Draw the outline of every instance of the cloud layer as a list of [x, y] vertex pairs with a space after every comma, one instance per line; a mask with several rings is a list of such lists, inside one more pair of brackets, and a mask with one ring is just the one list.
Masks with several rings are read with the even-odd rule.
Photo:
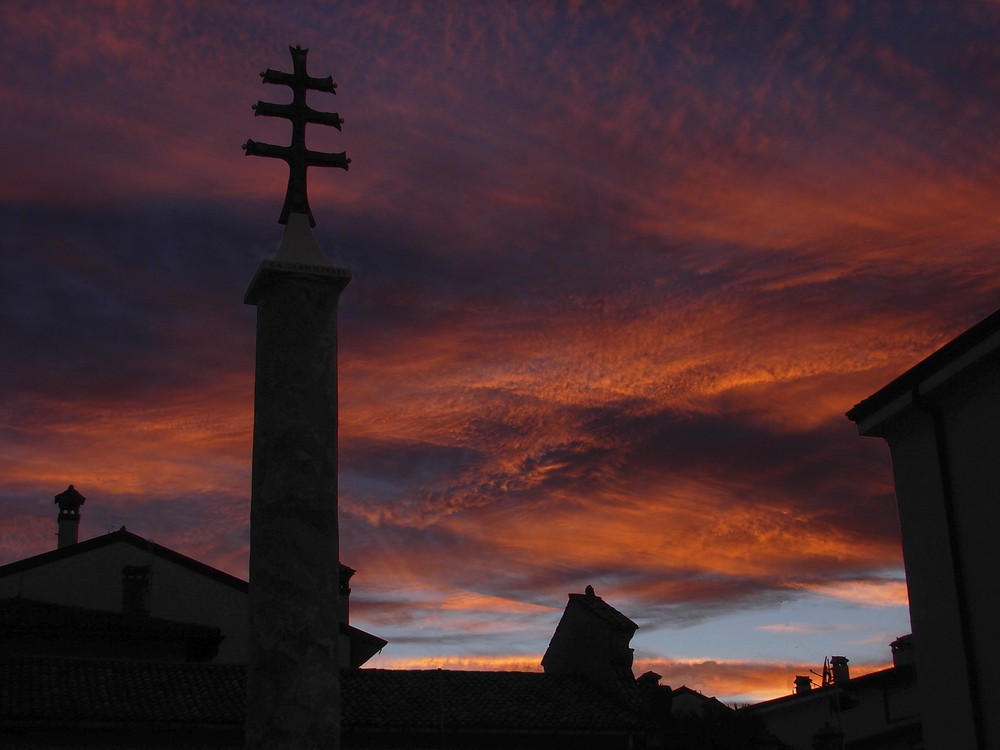
[[[739, 615], [806, 599], [829, 619], [866, 624], [843, 645], [828, 633], [795, 632], [821, 655], [830, 643], [858, 648], [858, 661], [877, 666], [889, 650], [864, 642], [906, 625], [899, 542], [887, 452], [879, 442], [858, 439], [843, 412], [998, 305], [1000, 11], [988, 4], [918, 7], [802, 3], [781, 11], [747, 2], [711, 9], [689, 2], [642, 10], [615, 4], [300, 4], [291, 14], [270, 3], [51, 4], [10, 2], [0, 8], [3, 131], [8, 148], [0, 191], [5, 267], [0, 279], [0, 508], [0, 563], [48, 550], [53, 542], [52, 497], [72, 481], [86, 496], [84, 537], [122, 525], [238, 575], [245, 575], [253, 380], [254, 312], [241, 298], [259, 260], [274, 254], [286, 174], [278, 162], [241, 156], [243, 139], [284, 142], [288, 129], [249, 110], [255, 100], [281, 101], [285, 92], [259, 83], [259, 69], [288, 69], [287, 44], [310, 46], [309, 72], [338, 79], [339, 95], [310, 103], [345, 117], [343, 133], [310, 133], [310, 147], [349, 153], [350, 172], [311, 170], [310, 195], [320, 242], [334, 261], [355, 271], [340, 308], [342, 558], [357, 569], [354, 612], [359, 624], [391, 639], [386, 663], [520, 664], [542, 653], [567, 594], [592, 583], [607, 600], [665, 640], [640, 658], [722, 697], [778, 695], [799, 655], [746, 656], [684, 673], [669, 639], [704, 627], [703, 663], [722, 650], [711, 623], [734, 622], [727, 638], [740, 639]], [[883, 628], [857, 612], [886, 611]]]

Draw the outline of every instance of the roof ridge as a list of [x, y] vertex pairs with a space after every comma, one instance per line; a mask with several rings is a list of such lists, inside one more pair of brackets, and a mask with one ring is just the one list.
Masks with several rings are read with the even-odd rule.
[[123, 526], [118, 530], [69, 545], [42, 553], [0, 566], [0, 578], [55, 561], [69, 558], [116, 543], [123, 542], [199, 573], [245, 593], [248, 589], [248, 582], [214, 567], [129, 531]]

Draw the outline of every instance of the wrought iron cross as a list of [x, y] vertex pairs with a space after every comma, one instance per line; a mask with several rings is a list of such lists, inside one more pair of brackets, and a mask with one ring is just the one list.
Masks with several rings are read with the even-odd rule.
[[306, 123], [330, 125], [340, 130], [343, 120], [337, 113], [320, 112], [309, 107], [306, 102], [306, 91], [313, 90], [336, 94], [336, 85], [330, 76], [321, 79], [310, 77], [305, 69], [308, 50], [297, 45], [289, 48], [293, 61], [293, 74], [268, 69], [260, 74], [264, 83], [287, 85], [293, 90], [293, 101], [289, 104], [276, 104], [259, 101], [253, 107], [256, 116], [282, 117], [292, 121], [292, 136], [290, 145], [285, 147], [247, 140], [242, 147], [248, 156], [254, 155], [283, 159], [289, 166], [288, 185], [279, 223], [286, 224], [290, 213], [305, 213], [312, 227], [316, 224], [308, 203], [306, 174], [309, 166], [337, 167], [347, 170], [351, 161], [344, 152], [330, 153], [307, 150], [305, 143]]

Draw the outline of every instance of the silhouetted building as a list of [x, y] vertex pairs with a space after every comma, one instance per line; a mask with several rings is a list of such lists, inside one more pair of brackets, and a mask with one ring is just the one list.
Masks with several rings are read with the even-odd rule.
[[430, 670], [355, 670], [343, 679], [343, 743], [345, 748], [553, 748], [560, 747], [604, 749], [643, 747], [650, 726], [644, 714], [622, 704], [581, 676], [569, 674]]
[[[344, 670], [341, 674], [342, 747], [347, 748], [449, 748], [453, 750], [489, 748], [683, 748], [676, 743], [664, 744], [669, 717], [670, 688], [658, 686], [659, 676], [649, 673], [636, 681], [617, 657], [630, 653], [627, 641], [636, 625], [591, 593], [572, 596], [552, 642], [571, 641], [560, 661], [563, 669], [549, 667], [545, 673], [426, 670]], [[60, 657], [44, 650], [32, 656], [0, 654], [0, 730], [9, 748], [42, 748], [64, 743], [77, 747], [105, 747], [121, 741], [130, 746], [174, 748], [243, 747], [246, 666], [233, 664]], [[604, 653], [605, 646], [580, 631], [589, 622], [597, 633], [615, 633], [611, 650], [596, 658], [584, 652], [590, 647]], [[581, 663], [611, 664], [612, 669], [576, 668]]]
[[[589, 748], [608, 750], [645, 747], [646, 726], [645, 718], [620, 706], [579, 676], [536, 673], [376, 670], [342, 671], [342, 740], [344, 748], [470, 748]], [[245, 665], [9, 657], [0, 656], [0, 672], [5, 678], [0, 695], [0, 731], [4, 748], [93, 747], [115, 746], [177, 748], [243, 747], [246, 677]]]
[[849, 411], [861, 435], [885, 438], [891, 453], [906, 572], [925, 735], [928, 748], [993, 748], [1000, 747], [1000, 658], [995, 639], [1000, 631], [1000, 588], [997, 584], [997, 533], [1000, 527], [1000, 317], [1000, 310], [965, 332]]
[[556, 675], [577, 675], [585, 678], [600, 689], [617, 696], [627, 703], [641, 703], [637, 684], [632, 672], [633, 650], [629, 644], [638, 626], [628, 618], [595, 594], [593, 587], [588, 585], [584, 594], [569, 594], [568, 602], [541, 662], [545, 673]]
[[[116, 615], [122, 629], [132, 628], [139, 640], [139, 629], [145, 629], [142, 638], [148, 641], [156, 623], [162, 624], [157, 633], [165, 634], [163, 623], [214, 631], [222, 636], [213, 659], [218, 662], [246, 663], [248, 645], [247, 582], [121, 528], [117, 531], [0, 566], [0, 610], [17, 605], [24, 614], [29, 601], [38, 604], [33, 613], [43, 604], [64, 606], [83, 622], [110, 624]], [[355, 571], [343, 565], [340, 570], [340, 652], [342, 668], [359, 667], [385, 646], [387, 641], [349, 625], [349, 582]], [[124, 652], [120, 644], [103, 655], [110, 657]], [[100, 656], [92, 637], [88, 655]], [[59, 513], [60, 530], [64, 513]], [[18, 598], [26, 603], [13, 604]]]
[[892, 643], [894, 667], [853, 678], [849, 676], [845, 657], [833, 657], [832, 680], [827, 684], [814, 687], [808, 678], [797, 677], [794, 694], [741, 708], [739, 713], [761, 720], [773, 738], [792, 750], [813, 750], [817, 748], [834, 748], [838, 750], [915, 750], [923, 747], [916, 678], [909, 647], [911, 637], [905, 636]]
[[714, 697], [707, 696], [689, 687], [683, 685], [671, 691], [671, 715], [676, 716], [692, 716], [700, 718], [712, 718], [734, 710]]
[[223, 662], [246, 662], [246, 582], [123, 529], [31, 557], [0, 567], [0, 599], [16, 598], [101, 612], [129, 615], [138, 623], [138, 614], [164, 620], [199, 625], [217, 629], [224, 637], [216, 660]]

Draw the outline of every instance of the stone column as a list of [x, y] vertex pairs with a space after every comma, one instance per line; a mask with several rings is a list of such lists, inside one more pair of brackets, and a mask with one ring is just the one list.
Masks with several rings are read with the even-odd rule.
[[324, 748], [328, 750], [340, 748], [340, 707], [338, 598], [339, 570], [337, 438], [337, 307], [340, 294], [350, 280], [350, 272], [331, 266], [316, 245], [306, 215], [292, 213], [276, 260], [262, 262], [244, 300], [258, 308], [250, 541], [250, 654], [247, 694], [246, 747], [261, 750]]

